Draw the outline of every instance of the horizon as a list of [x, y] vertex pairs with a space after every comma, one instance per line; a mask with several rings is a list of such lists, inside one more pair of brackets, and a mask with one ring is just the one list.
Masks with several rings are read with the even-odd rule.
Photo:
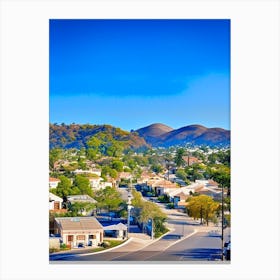
[[62, 126], [63, 124], [68, 126], [73, 125], [91, 125], [102, 126], [107, 125], [122, 129], [122, 130], [130, 132], [132, 130], [134, 131], [157, 124], [161, 125], [165, 125], [175, 130], [185, 127], [192, 126], [202, 126], [208, 129], [213, 129], [218, 128], [231, 131], [229, 130], [231, 129], [226, 129], [222, 127], [208, 127], [202, 124], [198, 124], [198, 123], [184, 125], [180, 127], [173, 127], [167, 124], [163, 123], [153, 123], [145, 125], [142, 127], [137, 128], [133, 128], [129, 130], [123, 129], [122, 127], [116, 126], [111, 125], [113, 124], [105, 123], [101, 124], [85, 123], [78, 123], [74, 122], [70, 123], [66, 123], [62, 122], [63, 123], [56, 123], [58, 122], [52, 123], [51, 122], [48, 124]]
[[178, 128], [183, 127], [187, 123], [196, 123], [211, 128], [217, 127], [230, 130], [230, 20], [225, 19], [203, 20], [119, 20], [50, 20], [50, 61], [50, 76], [49, 80], [50, 96], [50, 123], [104, 123], [127, 130], [145, 127], [147, 123], [161, 123]]

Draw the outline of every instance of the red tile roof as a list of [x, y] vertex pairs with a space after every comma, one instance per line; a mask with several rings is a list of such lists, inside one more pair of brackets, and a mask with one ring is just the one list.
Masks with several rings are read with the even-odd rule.
[[49, 180], [49, 182], [60, 182], [60, 179], [50, 177]]

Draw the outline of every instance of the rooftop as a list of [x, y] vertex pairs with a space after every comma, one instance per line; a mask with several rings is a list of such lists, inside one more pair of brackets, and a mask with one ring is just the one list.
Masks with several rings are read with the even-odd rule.
[[90, 230], [103, 229], [102, 225], [99, 223], [95, 217], [58, 217], [54, 219], [60, 226], [62, 229], [63, 230]]

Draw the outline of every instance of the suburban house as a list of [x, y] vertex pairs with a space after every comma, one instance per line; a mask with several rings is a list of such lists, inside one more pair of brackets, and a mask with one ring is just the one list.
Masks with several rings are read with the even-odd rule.
[[79, 174], [94, 174], [98, 176], [101, 176], [101, 170], [97, 169], [81, 170], [83, 169], [77, 169], [72, 172], [76, 175]]
[[67, 200], [71, 202], [83, 202], [96, 203], [97, 201], [88, 195], [84, 194], [86, 195], [71, 195], [67, 196]]
[[93, 178], [89, 178], [90, 185], [93, 190], [98, 190], [103, 188], [102, 184], [101, 183], [104, 179], [100, 177], [91, 177]]
[[119, 180], [124, 179], [124, 180], [128, 180], [132, 179], [132, 174], [129, 172], [120, 172], [118, 178]]
[[54, 210], [52, 211], [60, 210], [62, 209], [62, 205], [63, 199], [59, 197], [54, 194], [49, 192], [49, 210]]
[[171, 182], [167, 180], [163, 179], [153, 182], [148, 182], [148, 185], [152, 187], [154, 189], [157, 196], [161, 196], [162, 195], [167, 194], [170, 189], [176, 189], [180, 187], [178, 185]]
[[174, 204], [174, 208], [185, 208], [186, 204], [186, 199], [191, 195], [186, 194], [182, 191], [178, 193], [173, 195], [172, 199], [171, 200]]
[[60, 179], [50, 177], [49, 180], [49, 188], [56, 188], [57, 187], [59, 182], [60, 182]]
[[93, 190], [97, 190], [104, 189], [108, 186], [108, 187], [112, 187], [113, 186], [112, 182], [104, 182], [104, 179], [100, 177], [92, 177], [94, 178], [89, 178], [90, 185]]
[[185, 162], [187, 165], [188, 166], [192, 166], [190, 165], [202, 163], [202, 160], [199, 160], [198, 158], [190, 156], [184, 156], [182, 157]]
[[60, 234], [64, 244], [68, 245], [72, 248], [76, 247], [80, 244], [87, 246], [96, 246], [103, 242], [103, 238], [104, 232], [102, 225], [98, 222], [96, 218], [92, 217], [56, 217], [55, 220], [55, 233]]

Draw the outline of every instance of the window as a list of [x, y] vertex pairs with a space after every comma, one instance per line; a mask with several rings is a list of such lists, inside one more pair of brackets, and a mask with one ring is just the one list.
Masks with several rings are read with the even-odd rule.
[[72, 242], [73, 240], [73, 235], [68, 235], [68, 242]]
[[85, 240], [85, 236], [83, 235], [77, 235], [76, 239], [79, 240]]
[[89, 239], [96, 239], [96, 236], [94, 235], [89, 235]]

